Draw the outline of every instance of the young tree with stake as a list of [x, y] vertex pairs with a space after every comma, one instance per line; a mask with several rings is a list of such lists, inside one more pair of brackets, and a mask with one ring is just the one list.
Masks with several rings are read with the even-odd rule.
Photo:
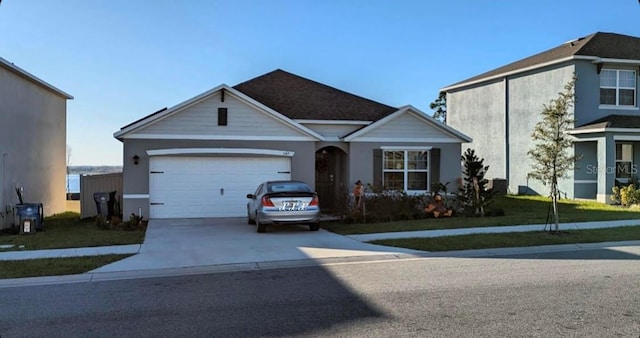
[[550, 187], [550, 191], [552, 202], [552, 210], [554, 226], [553, 231], [559, 231], [558, 202], [559, 194], [558, 179], [566, 178], [570, 170], [574, 169], [575, 163], [580, 157], [570, 153], [573, 143], [567, 132], [574, 124], [572, 111], [575, 101], [574, 91], [576, 79], [575, 74], [571, 81], [566, 84], [563, 92], [558, 93], [559, 96], [543, 106], [542, 115], [542, 120], [537, 123], [532, 134], [532, 138], [535, 142], [533, 148], [529, 150], [528, 154], [533, 161], [532, 171], [528, 173], [528, 177], [537, 180]]

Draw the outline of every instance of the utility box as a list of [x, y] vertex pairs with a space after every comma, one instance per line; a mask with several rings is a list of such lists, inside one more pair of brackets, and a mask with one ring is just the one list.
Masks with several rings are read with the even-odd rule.
[[44, 230], [44, 212], [42, 203], [25, 203], [21, 204], [16, 204], [16, 213], [18, 217], [21, 230], [22, 234], [22, 228], [25, 221], [29, 220], [29, 227], [33, 227], [33, 232], [38, 231]]
[[489, 180], [488, 183], [488, 188], [492, 190], [493, 194], [499, 195], [503, 195], [507, 194], [508, 190], [508, 181], [505, 179], [492, 178], [494, 179]]

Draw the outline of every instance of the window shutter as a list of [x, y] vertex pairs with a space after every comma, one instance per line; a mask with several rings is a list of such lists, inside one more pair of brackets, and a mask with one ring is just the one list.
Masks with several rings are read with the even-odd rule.
[[430, 177], [430, 182], [431, 186], [427, 188], [431, 191], [432, 189], [430, 188], [440, 182], [440, 148], [432, 148], [430, 151], [429, 169]]
[[373, 149], [373, 186], [376, 188], [383, 188], [382, 185], [382, 149]]

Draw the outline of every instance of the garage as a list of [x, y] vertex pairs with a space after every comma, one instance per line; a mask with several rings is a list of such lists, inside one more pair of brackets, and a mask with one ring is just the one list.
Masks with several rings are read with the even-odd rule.
[[228, 148], [224, 151], [193, 154], [150, 156], [149, 171], [149, 192], [150, 218], [194, 218], [217, 217], [239, 217], [246, 216], [246, 194], [254, 192], [260, 182], [270, 180], [288, 180], [291, 176], [291, 157], [294, 153], [265, 150], [238, 150], [234, 155]]

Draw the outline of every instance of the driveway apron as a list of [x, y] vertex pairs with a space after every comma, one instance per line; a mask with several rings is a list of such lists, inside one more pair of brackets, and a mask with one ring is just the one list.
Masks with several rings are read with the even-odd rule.
[[255, 263], [300, 260], [315, 260], [331, 258], [341, 258], [418, 253], [419, 251], [368, 244], [323, 230], [315, 232], [309, 231], [307, 226], [289, 225], [268, 227], [267, 233], [256, 233], [256, 226], [246, 225], [246, 218], [208, 218], [204, 219], [153, 219], [149, 221], [144, 242], [139, 253], [133, 256], [97, 269], [91, 272], [107, 272], [164, 269], [246, 263]]

